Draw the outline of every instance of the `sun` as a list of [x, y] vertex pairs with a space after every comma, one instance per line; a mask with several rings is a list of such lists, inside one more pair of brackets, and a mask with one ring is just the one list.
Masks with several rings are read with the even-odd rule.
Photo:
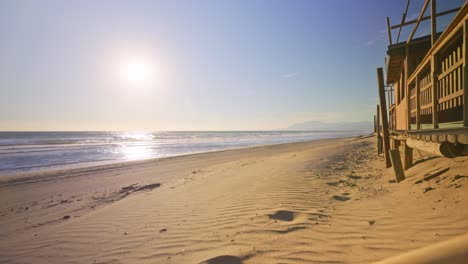
[[128, 84], [133, 85], [145, 85], [149, 84], [154, 80], [155, 74], [155, 70], [153, 66], [149, 61], [142, 59], [132, 59], [127, 61], [123, 65], [122, 70], [122, 74], [124, 79]]

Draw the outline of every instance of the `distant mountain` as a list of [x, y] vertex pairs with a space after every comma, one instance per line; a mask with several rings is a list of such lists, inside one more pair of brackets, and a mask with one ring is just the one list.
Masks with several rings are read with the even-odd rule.
[[287, 130], [311, 131], [358, 131], [369, 132], [369, 133], [373, 131], [373, 122], [366, 121], [358, 122], [331, 122], [311, 121], [306, 122], [294, 124], [287, 128]]

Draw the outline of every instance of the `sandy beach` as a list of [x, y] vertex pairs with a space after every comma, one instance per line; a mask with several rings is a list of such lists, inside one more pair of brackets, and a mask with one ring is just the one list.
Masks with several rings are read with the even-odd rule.
[[416, 249], [463, 234], [468, 231], [468, 174], [468, 157], [448, 159], [416, 152], [415, 166], [406, 171], [406, 180], [396, 184], [391, 168], [385, 169], [383, 158], [375, 153], [375, 136], [357, 139], [332, 139], [249, 148], [191, 155], [165, 159], [62, 171], [58, 171], [0, 178], [0, 262], [5, 263], [369, 263]]

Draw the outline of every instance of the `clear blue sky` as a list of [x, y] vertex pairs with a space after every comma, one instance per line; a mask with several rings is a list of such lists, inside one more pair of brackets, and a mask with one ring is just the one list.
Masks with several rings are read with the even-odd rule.
[[[294, 123], [316, 120], [323, 121], [359, 121], [372, 120], [377, 101], [375, 68], [383, 66], [387, 40], [385, 17], [390, 16], [393, 25], [400, 20], [406, 0], [240, 1], [49, 1], [2, 0], [0, 6], [0, 130], [221, 130], [282, 129]], [[135, 57], [144, 68], [135, 71], [149, 71], [144, 82], [128, 81], [126, 67]], [[463, 1], [440, 1], [439, 9], [444, 10]], [[408, 15], [414, 17], [423, 0], [415, 0]]]

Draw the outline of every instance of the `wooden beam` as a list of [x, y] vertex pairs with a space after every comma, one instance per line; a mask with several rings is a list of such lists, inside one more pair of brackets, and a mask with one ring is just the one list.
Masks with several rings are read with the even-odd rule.
[[468, 75], [468, 56], [466, 52], [468, 52], [468, 20], [464, 20], [463, 33], [463, 48], [462, 46], [463, 52], [462, 50], [463, 58], [463, 69], [462, 73], [463, 77], [462, 76], [463, 84], [463, 94], [464, 92], [463, 101], [463, 125], [464, 127], [468, 127], [468, 79], [467, 81]]
[[397, 182], [400, 182], [405, 179], [405, 176], [400, 156], [400, 153], [398, 149], [390, 149], [389, 152], [390, 157], [392, 166], [394, 171]]
[[[399, 28], [416, 23], [417, 21], [417, 19], [416, 19], [414, 20], [413, 20], [403, 23], [391, 26], [391, 28], [392, 30], [398, 28]], [[436, 14], [436, 17], [442, 16], [456, 12], [460, 10], [461, 8], [459, 7], [457, 8], [455, 8], [441, 12]], [[431, 16], [426, 16], [422, 18], [421, 21], [423, 21], [431, 19]]]
[[388, 122], [387, 115], [386, 111], [387, 111], [385, 95], [385, 89], [384, 82], [383, 69], [378, 67], [377, 71], [378, 89], [379, 93], [380, 105], [380, 110], [382, 122], [383, 145], [383, 150], [385, 158], [386, 163], [386, 167], [389, 168], [391, 165], [391, 163], [389, 155], [389, 137]]
[[468, 145], [468, 127], [452, 127], [454, 128], [431, 129], [426, 129], [418, 131], [409, 131], [405, 137], [400, 138], [400, 140], [404, 140], [407, 138], [417, 139], [424, 140], [428, 140], [441, 143], [447, 141], [451, 143]]
[[436, 24], [437, 19], [436, 4], [436, 0], [431, 0], [431, 47], [433, 46], [437, 39], [437, 22]]
[[390, 27], [390, 21], [389, 17], [386, 17], [387, 25], [388, 38], [389, 40], [389, 45], [392, 45], [392, 35]]
[[416, 24], [411, 33], [409, 37], [408, 36], [407, 44], [409, 44], [411, 42], [412, 38], [416, 32], [419, 25], [426, 10], [430, 0], [425, 0], [423, 7], [416, 22]]
[[449, 158], [454, 158], [460, 155], [462, 151], [462, 147], [446, 141], [441, 143], [437, 142], [431, 142], [420, 140], [413, 139], [409, 138], [406, 143], [410, 148], [414, 148], [434, 155], [441, 156]]
[[462, 144], [467, 145], [468, 145], [468, 133], [463, 134], [457, 136], [457, 141]]
[[[401, 24], [405, 23], [406, 17], [408, 10], [410, 2], [410, 0], [407, 0], [406, 5], [405, 12], [404, 10], [403, 16], [402, 14]], [[399, 29], [396, 42], [397, 44], [399, 41], [400, 36], [402, 28], [403, 27], [399, 27]]]

